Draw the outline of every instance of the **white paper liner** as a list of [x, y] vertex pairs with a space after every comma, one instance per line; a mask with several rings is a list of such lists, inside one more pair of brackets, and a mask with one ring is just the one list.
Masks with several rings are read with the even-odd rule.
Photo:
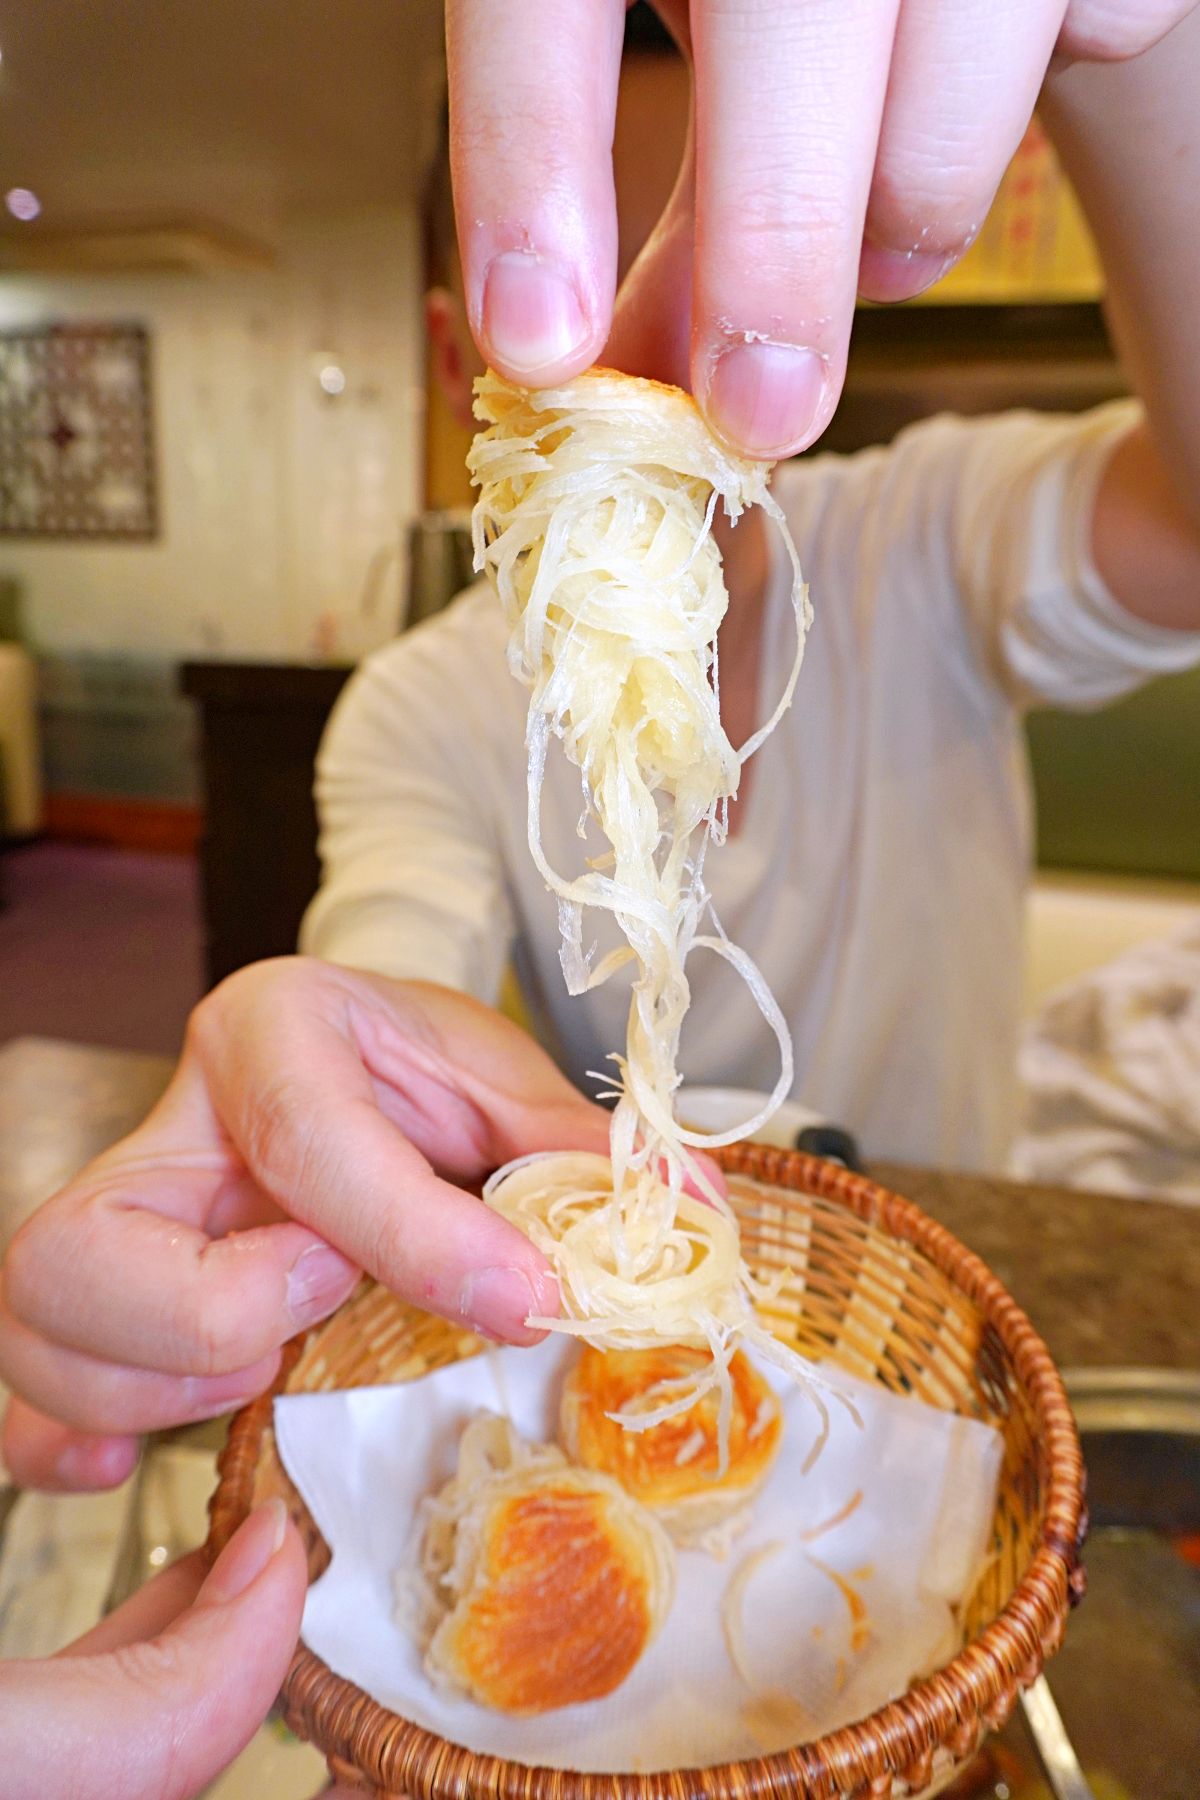
[[[419, 1499], [452, 1476], [461, 1427], [480, 1407], [508, 1413], [524, 1437], [553, 1441], [562, 1379], [576, 1348], [553, 1339], [532, 1350], [496, 1350], [405, 1384], [276, 1399], [274, 1412], [278, 1452], [334, 1554], [330, 1569], [309, 1589], [302, 1638], [331, 1668], [401, 1715], [477, 1753], [586, 1772], [662, 1770], [766, 1754], [866, 1715], [954, 1653], [960, 1637], [951, 1607], [967, 1592], [988, 1547], [1002, 1451], [997, 1432], [837, 1373], [836, 1380], [862, 1413], [861, 1430], [840, 1407], [832, 1409], [829, 1442], [808, 1475], [800, 1474], [818, 1424], [802, 1393], [771, 1369], [763, 1370], [783, 1403], [784, 1429], [780, 1454], [747, 1528], [723, 1564], [700, 1552], [679, 1552], [677, 1594], [667, 1625], [622, 1686], [606, 1699], [527, 1718], [511, 1718], [439, 1689], [426, 1676], [419, 1653], [394, 1620], [393, 1572], [405, 1552]], [[783, 1547], [762, 1560], [746, 1587], [743, 1638], [753, 1691], [730, 1662], [720, 1615], [727, 1584], [745, 1556], [775, 1540]], [[866, 1644], [854, 1650], [850, 1606], [828, 1569], [848, 1580], [867, 1606]], [[801, 1535], [839, 1512], [859, 1489], [864, 1497], [841, 1524], [805, 1544]]]

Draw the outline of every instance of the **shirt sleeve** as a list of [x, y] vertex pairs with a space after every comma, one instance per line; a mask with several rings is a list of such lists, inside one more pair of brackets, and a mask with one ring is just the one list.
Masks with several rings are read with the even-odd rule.
[[955, 578], [974, 645], [1008, 696], [1019, 703], [1079, 708], [1102, 706], [1152, 677], [1187, 668], [1200, 660], [1200, 632], [1179, 632], [1141, 620], [1117, 601], [1092, 561], [1092, 526], [1099, 483], [1115, 447], [1142, 417], [1139, 402], [1125, 399], [1075, 416], [1038, 416], [1022, 412], [962, 426], [950, 513]]
[[348, 685], [331, 718], [317, 760], [316, 788], [323, 879], [301, 927], [301, 950], [341, 964], [399, 978], [438, 982], [495, 1004], [512, 943], [515, 925], [498, 849], [478, 792], [479, 754], [473, 753], [453, 670], [440, 647], [436, 626], [419, 629], [368, 660]]
[[927, 600], [936, 610], [939, 596], [959, 617], [942, 616], [940, 635], [1018, 704], [1083, 709], [1103, 705], [1155, 675], [1179, 671], [1200, 662], [1200, 634], [1153, 626], [1127, 611], [1112, 594], [1095, 566], [1090, 546], [1097, 489], [1113, 449], [1141, 418], [1140, 404], [1128, 399], [1069, 417], [1018, 412], [982, 420], [942, 418], [914, 428], [897, 440], [889, 485], [894, 502], [907, 493], [911, 517], [925, 538], [928, 570], [935, 576]]

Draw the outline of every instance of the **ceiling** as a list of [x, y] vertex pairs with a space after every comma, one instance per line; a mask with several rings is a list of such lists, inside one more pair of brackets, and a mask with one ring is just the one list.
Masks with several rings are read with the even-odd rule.
[[2, 0], [0, 15], [0, 194], [14, 187], [32, 188], [43, 204], [37, 225], [22, 228], [0, 212], [4, 233], [68, 231], [120, 221], [147, 225], [202, 221], [270, 244], [290, 212], [394, 202], [415, 189], [436, 113], [441, 42], [440, 0]]

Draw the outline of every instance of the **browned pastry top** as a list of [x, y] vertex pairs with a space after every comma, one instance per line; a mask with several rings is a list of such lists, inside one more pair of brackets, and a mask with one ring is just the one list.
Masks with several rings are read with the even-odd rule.
[[456, 1609], [445, 1654], [478, 1700], [512, 1714], [533, 1713], [604, 1696], [624, 1681], [654, 1631], [650, 1586], [653, 1570], [643, 1541], [630, 1533], [611, 1492], [585, 1490], [567, 1473], [500, 1497], [485, 1516], [481, 1552], [472, 1588]]
[[646, 1350], [602, 1352], [586, 1345], [569, 1378], [563, 1414], [571, 1412], [570, 1451], [582, 1465], [612, 1473], [629, 1493], [650, 1507], [667, 1505], [700, 1491], [740, 1492], [756, 1486], [776, 1455], [782, 1427], [780, 1410], [772, 1390], [741, 1351], [734, 1354], [730, 1366], [733, 1394], [729, 1433], [729, 1466], [718, 1478], [718, 1391], [709, 1392], [685, 1413], [642, 1431], [628, 1430], [607, 1415], [626, 1410], [641, 1400], [650, 1408], [658, 1385], [691, 1375], [709, 1364], [709, 1352], [683, 1346], [664, 1346]]

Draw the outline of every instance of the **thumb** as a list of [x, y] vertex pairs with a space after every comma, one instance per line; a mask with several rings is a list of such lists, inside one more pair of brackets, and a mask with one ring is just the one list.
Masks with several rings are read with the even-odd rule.
[[[79, 1800], [190, 1800], [241, 1751], [262, 1721], [278, 1693], [296, 1642], [307, 1583], [305, 1552], [281, 1501], [275, 1499], [253, 1513], [224, 1549], [189, 1608], [153, 1638], [96, 1654], [90, 1650], [42, 1663], [13, 1663], [0, 1667], [0, 1742], [5, 1743], [5, 1800], [35, 1800], [48, 1793], [69, 1793]], [[108, 1642], [122, 1634], [105, 1632]]]

